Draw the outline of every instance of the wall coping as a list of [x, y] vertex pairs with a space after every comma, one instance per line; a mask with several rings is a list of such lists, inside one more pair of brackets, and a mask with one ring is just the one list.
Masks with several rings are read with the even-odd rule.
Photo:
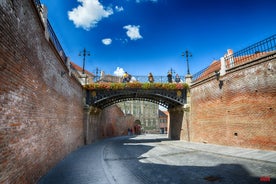
[[[271, 54], [263, 56], [259, 58], [257, 58], [251, 61], [244, 63], [241, 64], [231, 68], [227, 69], [226, 68], [226, 72], [222, 77], [221, 75], [219, 80], [222, 81], [228, 74], [241, 70], [266, 62], [268, 62], [274, 59], [276, 60], [276, 51], [275, 51], [271, 53]], [[206, 78], [191, 84], [190, 86], [191, 90], [193, 87], [196, 87], [202, 84], [202, 83], [206, 83], [216, 78], [216, 74], [214, 72], [214, 74]]]

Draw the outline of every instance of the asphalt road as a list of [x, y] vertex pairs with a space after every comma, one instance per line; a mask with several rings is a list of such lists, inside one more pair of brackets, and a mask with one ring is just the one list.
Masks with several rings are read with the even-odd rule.
[[187, 184], [216, 183], [238, 184], [246, 183], [250, 184], [257, 183], [265, 183], [269, 180], [272, 183], [276, 183], [276, 163], [253, 159], [249, 159], [216, 153], [207, 152], [194, 146], [193, 148], [178, 145], [182, 142], [169, 140], [163, 135], [142, 135], [136, 137], [132, 136], [120, 137], [105, 140], [89, 145], [83, 147], [70, 154], [38, 182], [40, 184], [131, 184], [180, 184], [189, 183]]

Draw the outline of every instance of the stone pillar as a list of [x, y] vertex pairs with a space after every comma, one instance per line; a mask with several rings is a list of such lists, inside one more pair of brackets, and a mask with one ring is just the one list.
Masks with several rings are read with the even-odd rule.
[[[187, 102], [184, 106], [180, 106], [170, 109], [168, 109], [170, 114], [169, 131], [169, 138], [173, 139], [174, 140], [181, 140], [190, 141], [190, 106], [191, 102], [190, 89], [187, 89]], [[190, 86], [192, 82], [192, 75], [186, 75], [185, 77], [186, 83]]]
[[42, 4], [41, 7], [41, 11], [40, 13], [41, 19], [43, 23], [45, 30], [44, 35], [45, 33], [45, 37], [49, 42], [49, 38], [48, 25], [48, 11], [46, 6]]
[[233, 50], [231, 49], [227, 49], [227, 56], [229, 60], [230, 67], [234, 67], [234, 61]]
[[69, 76], [73, 75], [72, 74], [72, 70], [70, 66], [71, 61], [69, 57], [67, 57], [66, 60], [66, 65], [69, 71]]
[[98, 131], [98, 127], [100, 123], [100, 120], [101, 110], [98, 108], [86, 105], [84, 107], [84, 116], [83, 120], [84, 134], [84, 144], [90, 144], [98, 139], [98, 134], [97, 136]]
[[88, 77], [86, 73], [82, 74], [81, 72], [80, 74], [80, 81], [82, 85], [87, 85], [88, 84], [87, 79]]
[[190, 131], [191, 127], [190, 122], [190, 106], [187, 104], [183, 105], [185, 106], [180, 106], [175, 108], [169, 109], [170, 117], [169, 126], [169, 130], [168, 137], [174, 140], [181, 140], [190, 141]]
[[88, 144], [88, 133], [89, 127], [90, 111], [90, 107], [88, 105], [84, 105], [83, 109], [84, 111], [83, 126], [83, 133], [84, 143], [85, 145]]
[[182, 106], [178, 106], [180, 107], [171, 108], [173, 109], [168, 109], [170, 116], [169, 128], [169, 132], [168, 136], [173, 140], [180, 140], [180, 136], [182, 133], [181, 134], [183, 123], [183, 117], [184, 113]]
[[90, 144], [96, 141], [99, 137], [98, 133], [100, 133], [99, 130], [100, 123], [101, 119], [100, 120], [101, 114], [101, 109], [94, 107], [90, 107], [89, 121], [87, 134], [88, 138], [88, 144]]
[[224, 57], [221, 57], [220, 60], [221, 63], [220, 76], [224, 76], [226, 73], [226, 66]]
[[[191, 86], [192, 80], [192, 75], [186, 75], [185, 78], [185, 82], [190, 86]], [[190, 90], [188, 87], [187, 92], [186, 96], [187, 95], [186, 99], [186, 103], [189, 104], [190, 104], [191, 100], [190, 94]]]
[[192, 75], [188, 74], [185, 76], [185, 82], [189, 85], [191, 85], [192, 81]]
[[182, 126], [181, 131], [180, 140], [190, 141], [191, 128], [190, 119], [190, 106], [189, 104], [185, 104], [183, 107], [183, 115]]

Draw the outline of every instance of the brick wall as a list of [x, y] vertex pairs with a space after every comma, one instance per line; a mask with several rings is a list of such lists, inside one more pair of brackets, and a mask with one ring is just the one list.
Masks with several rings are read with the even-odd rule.
[[213, 77], [201, 83], [197, 83], [192, 86], [191, 91], [191, 141], [200, 142], [205, 142], [218, 144], [245, 147], [272, 150], [276, 150], [276, 62], [276, 56], [271, 58], [258, 60], [228, 71], [226, 75], [220, 78], [221, 82]]
[[111, 137], [118, 136], [127, 135], [128, 131], [127, 133], [128, 128], [133, 128], [134, 126], [135, 119], [134, 116], [130, 115], [127, 115], [125, 116], [121, 109], [118, 106], [114, 105], [104, 109], [101, 119], [101, 125], [102, 129], [101, 134], [102, 132], [102, 136], [101, 138]]
[[[44, 30], [32, 1], [27, 0], [19, 1], [12, 1], [8, 0], [0, 2], [0, 111], [0, 183], [34, 183], [52, 167], [66, 155], [83, 144], [83, 131], [82, 88], [73, 78], [68, 75], [68, 71], [53, 48], [44, 37]], [[66, 71], [65, 75], [61, 76], [62, 71]]]
[[128, 134], [128, 128], [133, 128], [134, 126], [135, 120], [134, 116], [130, 115], [125, 115], [119, 107], [115, 105], [107, 107], [106, 108], [102, 110], [95, 108], [91, 107], [87, 109], [87, 114], [86, 118], [85, 127], [86, 143], [89, 144], [98, 140], [111, 137], [126, 135]]

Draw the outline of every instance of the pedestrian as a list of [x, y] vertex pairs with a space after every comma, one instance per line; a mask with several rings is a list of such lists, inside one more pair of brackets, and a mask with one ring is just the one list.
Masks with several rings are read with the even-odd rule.
[[129, 75], [126, 71], [123, 75], [123, 83], [128, 82], [130, 81], [128, 81], [129, 79]]
[[175, 81], [177, 83], [181, 82], [180, 81], [180, 78], [178, 74], [176, 74]]
[[131, 73], [130, 75], [129, 73], [127, 77], [127, 82], [130, 82], [132, 77]]
[[148, 80], [151, 84], [152, 83], [154, 82], [154, 78], [151, 72], [148, 74]]
[[171, 83], [172, 83], [172, 73], [170, 72], [168, 72], [167, 79], [168, 77], [168, 82]]

